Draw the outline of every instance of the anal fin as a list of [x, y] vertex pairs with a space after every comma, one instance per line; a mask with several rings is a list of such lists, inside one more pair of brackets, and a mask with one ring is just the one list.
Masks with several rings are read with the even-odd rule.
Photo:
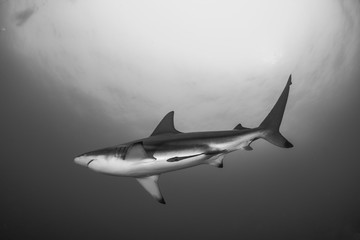
[[219, 168], [223, 168], [223, 160], [225, 156], [224, 154], [220, 154], [222, 155], [217, 155], [213, 157], [211, 157], [208, 161], [209, 165], [215, 166], [215, 167]]
[[251, 151], [254, 149], [249, 145], [242, 147], [242, 149], [247, 151]]
[[139, 178], [136, 178], [137, 180], [151, 196], [159, 202], [159, 203], [166, 204], [164, 199], [161, 193], [157, 182], [158, 182], [159, 175], [155, 175], [151, 176]]

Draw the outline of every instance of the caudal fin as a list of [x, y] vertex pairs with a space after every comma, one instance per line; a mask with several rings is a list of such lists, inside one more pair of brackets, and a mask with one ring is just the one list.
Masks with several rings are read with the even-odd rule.
[[291, 83], [291, 74], [283, 91], [278, 100], [270, 112], [260, 125], [259, 128], [265, 131], [262, 137], [269, 142], [279, 147], [286, 148], [290, 148], [294, 146], [284, 137], [283, 137], [279, 131], [287, 101], [289, 93]]

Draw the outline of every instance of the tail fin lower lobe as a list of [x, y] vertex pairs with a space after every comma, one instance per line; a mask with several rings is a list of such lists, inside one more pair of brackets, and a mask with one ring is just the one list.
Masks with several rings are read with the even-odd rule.
[[291, 75], [290, 75], [286, 85], [282, 93], [274, 106], [270, 112], [260, 125], [259, 128], [264, 130], [264, 134], [263, 138], [269, 142], [279, 147], [285, 148], [289, 148], [294, 147], [287, 139], [283, 137], [279, 131], [287, 101], [289, 93], [290, 87], [292, 83], [291, 79], [292, 79]]

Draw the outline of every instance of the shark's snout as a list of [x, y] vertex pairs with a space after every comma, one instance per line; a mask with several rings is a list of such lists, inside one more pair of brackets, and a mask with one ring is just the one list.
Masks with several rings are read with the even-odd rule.
[[86, 166], [86, 168], [89, 164], [91, 162], [95, 159], [93, 158], [92, 158], [83, 154], [84, 155], [80, 155], [76, 157], [75, 157], [74, 161], [77, 165], [78, 164], [82, 166]]

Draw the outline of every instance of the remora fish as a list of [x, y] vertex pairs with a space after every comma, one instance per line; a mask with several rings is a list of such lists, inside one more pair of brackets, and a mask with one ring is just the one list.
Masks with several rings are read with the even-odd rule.
[[221, 168], [223, 167], [223, 160], [225, 155], [236, 150], [252, 150], [250, 144], [257, 139], [264, 139], [278, 147], [287, 148], [294, 147], [291, 143], [280, 134], [279, 129], [283, 116], [288, 96], [291, 83], [291, 74], [286, 85], [278, 100], [270, 112], [260, 125], [256, 128], [246, 128], [239, 124], [232, 130], [224, 131], [217, 131], [182, 133], [175, 129], [173, 120], [174, 112], [169, 112], [161, 121], [153, 132], [150, 137], [102, 149], [89, 152], [76, 157], [74, 161], [79, 164], [101, 173], [118, 176], [134, 177], [158, 202], [166, 204], [158, 186], [158, 179], [160, 174], [204, 164], [209, 164]]

